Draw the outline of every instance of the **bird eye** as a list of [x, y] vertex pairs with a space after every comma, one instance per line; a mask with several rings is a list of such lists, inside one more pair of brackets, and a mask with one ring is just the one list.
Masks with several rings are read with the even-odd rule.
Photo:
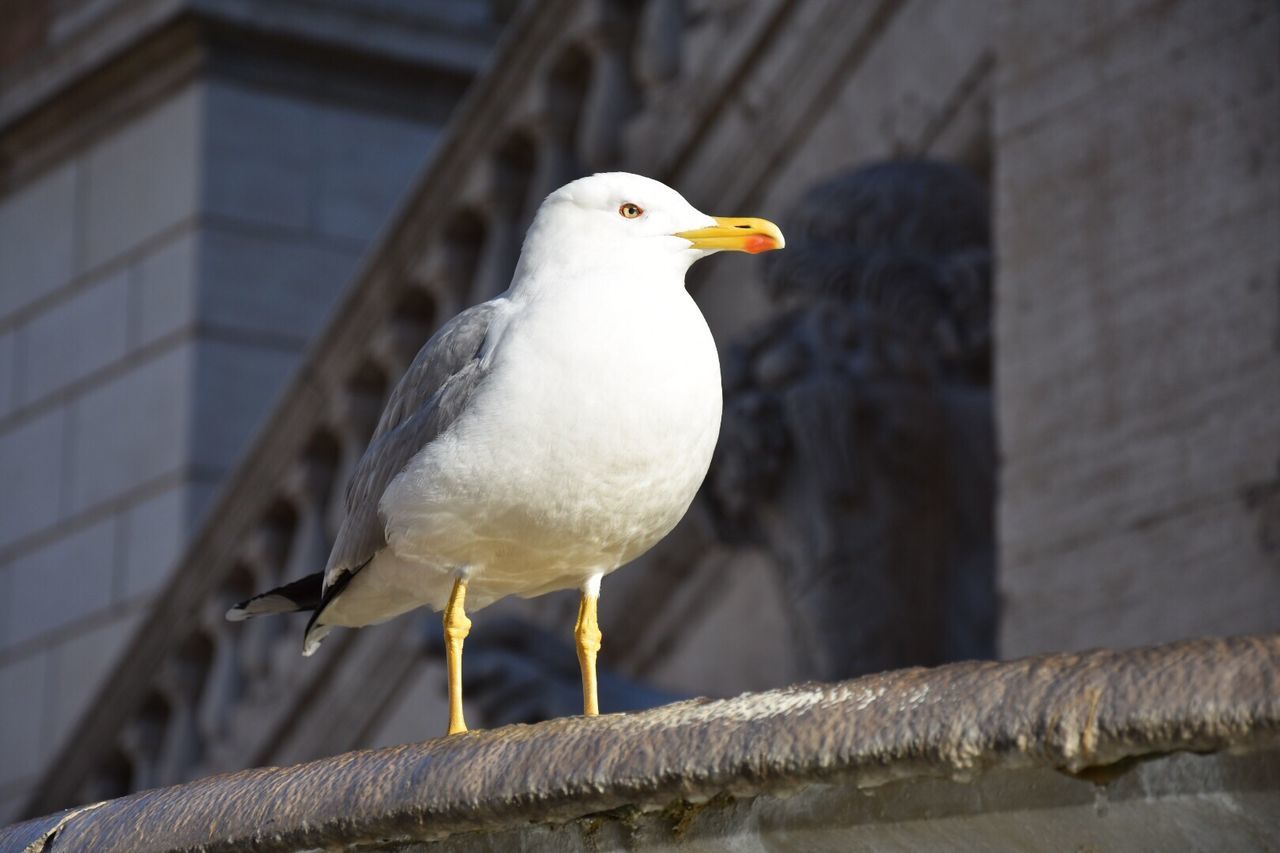
[[634, 203], [627, 202], [622, 204], [619, 209], [619, 214], [623, 217], [629, 219], [633, 219], [637, 218], [643, 214], [644, 210]]

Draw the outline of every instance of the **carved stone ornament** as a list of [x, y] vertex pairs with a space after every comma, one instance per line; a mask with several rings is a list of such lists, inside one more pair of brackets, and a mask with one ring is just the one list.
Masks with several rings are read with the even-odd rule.
[[990, 374], [990, 252], [988, 201], [984, 187], [963, 168], [934, 161], [873, 164], [813, 187], [786, 220], [790, 246], [767, 265], [767, 289], [780, 313], [737, 343], [726, 362], [726, 418], [709, 489], [723, 538], [763, 545], [774, 554], [794, 613], [792, 621], [816, 678], [834, 679], [877, 670], [992, 654], [994, 622], [993, 559], [993, 437]]

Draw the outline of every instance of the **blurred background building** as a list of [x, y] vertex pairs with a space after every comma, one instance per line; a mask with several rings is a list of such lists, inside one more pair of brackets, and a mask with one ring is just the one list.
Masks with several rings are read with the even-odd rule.
[[[438, 618], [428, 613], [333, 637], [312, 660], [299, 657], [302, 618], [223, 623], [229, 603], [323, 565], [347, 480], [396, 377], [439, 322], [504, 288], [525, 226], [544, 194], [582, 173], [622, 167], [667, 181], [705, 211], [774, 218], [790, 241], [768, 264], [732, 256], [698, 264], [689, 282], [722, 347], [727, 415], [717, 462], [688, 520], [656, 550], [603, 586], [603, 708], [616, 710], [916, 664], [1280, 629], [1280, 8], [1268, 0], [1096, 2], [917, 0], [547, 0], [537, 3], [398, 0], [10, 0], [0, 47], [0, 820], [227, 770], [439, 735], [445, 718]], [[578, 711], [572, 594], [501, 603], [476, 615], [466, 660], [471, 719], [487, 726]]]

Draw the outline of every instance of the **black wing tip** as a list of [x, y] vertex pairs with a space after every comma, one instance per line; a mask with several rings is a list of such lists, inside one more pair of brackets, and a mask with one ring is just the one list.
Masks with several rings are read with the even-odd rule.
[[323, 584], [323, 572], [312, 574], [298, 580], [240, 602], [233, 606], [226, 612], [225, 617], [228, 621], [239, 622], [260, 615], [307, 611], [316, 609], [320, 601]]
[[339, 595], [343, 592], [353, 577], [368, 565], [372, 558], [351, 569], [345, 569], [338, 571], [332, 583], [323, 592], [321, 599], [315, 607], [304, 631], [303, 655], [309, 657], [317, 650], [320, 644], [334, 626], [318, 622], [327, 606]]
[[272, 591], [234, 605], [226, 612], [225, 617], [228, 621], [237, 622], [244, 621], [255, 616], [304, 611], [311, 609], [288, 597]]

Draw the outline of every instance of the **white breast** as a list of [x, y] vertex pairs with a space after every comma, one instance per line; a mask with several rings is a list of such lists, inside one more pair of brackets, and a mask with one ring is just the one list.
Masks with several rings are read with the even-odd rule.
[[718, 361], [713, 340], [699, 310], [683, 288], [636, 292], [637, 284], [619, 283], [616, 291], [577, 292], [524, 308], [512, 320], [496, 352], [489, 376], [467, 413], [447, 433], [418, 455], [388, 489], [381, 503], [391, 549], [402, 559], [444, 567], [470, 567], [472, 596], [488, 599], [511, 593], [529, 595], [580, 584], [590, 574], [607, 573], [653, 546], [684, 514], [706, 474], [719, 429], [722, 404]]

